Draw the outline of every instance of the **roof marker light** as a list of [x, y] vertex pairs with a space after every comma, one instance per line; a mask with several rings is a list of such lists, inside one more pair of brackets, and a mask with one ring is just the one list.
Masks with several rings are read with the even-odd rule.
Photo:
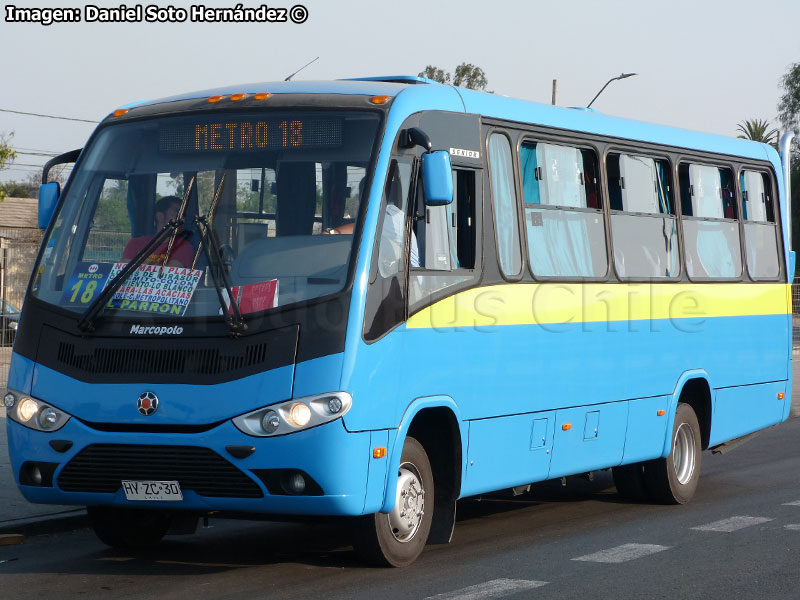
[[390, 97], [386, 95], [378, 95], [370, 98], [370, 102], [374, 104], [379, 105], [387, 103], [390, 99]]
[[230, 99], [232, 100], [230, 101], [239, 101], [247, 97], [248, 94], [244, 93], [236, 93], [238, 94], [231, 95]]
[[267, 92], [261, 92], [263, 93], [258, 93], [253, 96], [255, 100], [264, 100], [269, 98], [272, 94]]
[[224, 98], [226, 96], [220, 95], [215, 95], [217, 96], [212, 96], [208, 98], [208, 102], [210, 103], [214, 103], [218, 102]]
[[113, 114], [114, 117], [119, 117], [124, 115], [128, 113], [130, 109], [122, 108], [121, 108], [114, 111]]

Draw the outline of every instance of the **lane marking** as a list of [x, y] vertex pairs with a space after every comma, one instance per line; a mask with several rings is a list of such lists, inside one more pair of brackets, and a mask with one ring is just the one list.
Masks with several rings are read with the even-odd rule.
[[800, 524], [788, 524], [783, 527], [788, 530], [800, 531]]
[[762, 517], [740, 516], [735, 516], [727, 519], [717, 521], [704, 525], [690, 528], [694, 530], [721, 532], [733, 532], [751, 526], [768, 522], [773, 520], [772, 518]]
[[577, 561], [608, 563], [621, 563], [666, 550], [671, 547], [661, 545], [628, 543], [623, 545], [575, 558], [570, 560]]
[[497, 598], [511, 594], [541, 587], [548, 584], [550, 582], [531, 580], [497, 579], [461, 589], [428, 597], [424, 600], [481, 600], [491, 598]]
[[800, 500], [798, 500], [794, 501], [781, 504], [784, 506], [800, 506]]

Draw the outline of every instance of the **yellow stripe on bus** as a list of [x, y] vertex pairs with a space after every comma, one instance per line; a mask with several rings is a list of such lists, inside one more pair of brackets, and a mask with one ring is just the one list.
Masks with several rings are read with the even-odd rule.
[[791, 314], [791, 286], [783, 283], [767, 284], [721, 283], [715, 284], [627, 283], [518, 283], [496, 285], [470, 289], [439, 301], [413, 315], [407, 322], [408, 329], [463, 327], [483, 327], [495, 325], [553, 324], [661, 319], [679, 319], [736, 316]]

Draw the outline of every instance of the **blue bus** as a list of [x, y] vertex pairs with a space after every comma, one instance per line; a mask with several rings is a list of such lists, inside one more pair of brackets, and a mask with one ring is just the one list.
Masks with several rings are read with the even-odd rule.
[[65, 188], [46, 182], [40, 192], [40, 224], [46, 231], [24, 304], [5, 397], [10, 453], [18, 487], [30, 502], [85, 506], [99, 539], [113, 547], [156, 544], [167, 532], [192, 532], [199, 518], [211, 514], [261, 518], [350, 517], [358, 556], [382, 565], [408, 566], [427, 545], [450, 542], [458, 499], [610, 467], [620, 495], [655, 503], [687, 503], [697, 488], [703, 451], [728, 444], [788, 418], [791, 393], [791, 280], [795, 265], [788, 238], [787, 186], [777, 152], [767, 145], [620, 119], [589, 110], [554, 107], [444, 85], [412, 76], [321, 82], [276, 82], [205, 91], [122, 107], [103, 120], [85, 147], [50, 162], [77, 162]]

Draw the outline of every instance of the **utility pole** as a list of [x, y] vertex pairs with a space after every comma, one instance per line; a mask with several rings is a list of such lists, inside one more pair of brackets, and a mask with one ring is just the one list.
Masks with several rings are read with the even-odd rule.
[[554, 79], [552, 83], [552, 98], [551, 102], [553, 106], [557, 105], [557, 92], [558, 88], [557, 79]]

